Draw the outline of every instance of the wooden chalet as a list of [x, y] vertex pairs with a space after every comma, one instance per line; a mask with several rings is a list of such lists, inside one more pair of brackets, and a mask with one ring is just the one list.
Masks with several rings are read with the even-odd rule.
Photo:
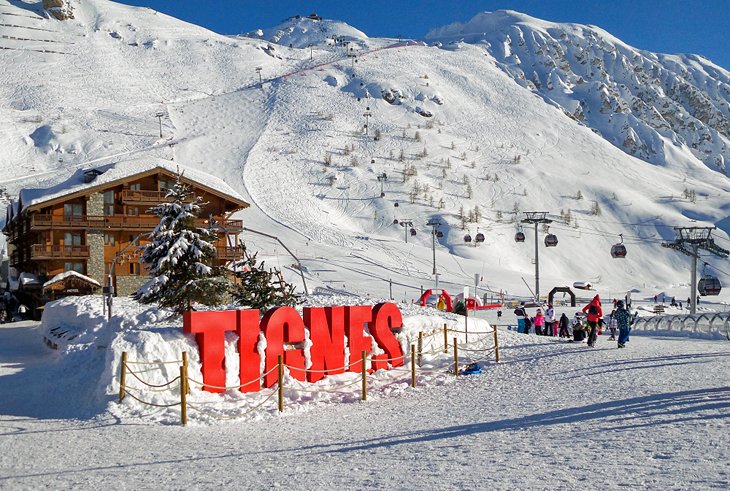
[[[217, 264], [223, 264], [238, 257], [238, 235], [243, 231], [243, 221], [230, 219], [231, 214], [249, 206], [240, 195], [222, 180], [197, 169], [186, 168], [162, 159], [148, 159], [122, 162], [77, 172], [68, 180], [48, 189], [22, 189], [16, 202], [8, 207], [3, 232], [7, 237], [11, 274], [37, 277], [36, 287], [23, 289], [23, 282], [16, 282], [16, 297], [36, 308], [48, 299], [41, 286], [55, 276], [68, 271], [74, 271], [106, 286], [110, 275], [116, 295], [129, 295], [147, 280], [145, 268], [139, 262], [139, 251], [135, 243], [147, 243], [147, 235], [160, 221], [148, 211], [151, 207], [167, 200], [166, 193], [174, 184], [178, 174], [203, 201], [198, 226], [214, 228], [219, 232]], [[65, 293], [56, 286], [54, 296], [60, 296]]]

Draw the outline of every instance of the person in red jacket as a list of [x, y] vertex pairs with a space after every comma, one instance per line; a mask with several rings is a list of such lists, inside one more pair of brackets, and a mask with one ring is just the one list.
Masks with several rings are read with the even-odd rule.
[[582, 309], [582, 312], [587, 314], [587, 322], [590, 328], [590, 332], [587, 345], [594, 348], [597, 337], [598, 322], [603, 316], [601, 304], [599, 295], [596, 295], [591, 302]]

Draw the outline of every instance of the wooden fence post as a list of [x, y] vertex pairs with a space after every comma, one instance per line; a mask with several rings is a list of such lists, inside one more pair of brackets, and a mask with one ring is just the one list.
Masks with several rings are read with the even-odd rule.
[[120, 380], [119, 403], [121, 403], [125, 396], [126, 373], [127, 353], [126, 351], [122, 353]]
[[423, 339], [423, 332], [419, 330], [418, 343], [418, 354], [417, 363], [420, 368], [422, 365], [422, 359]]
[[278, 354], [278, 410], [280, 413], [283, 412], [283, 356]]
[[187, 415], [186, 398], [187, 394], [185, 381], [187, 377], [187, 374], [184, 366], [180, 366], [180, 387], [181, 409], [181, 422], [184, 427], [187, 422]]
[[184, 385], [186, 394], [190, 394], [190, 387], [189, 382], [187, 378], [188, 368], [188, 363], [187, 352], [183, 350], [182, 355], [182, 363], [186, 377], [185, 378], [181, 383], [184, 382]]
[[493, 327], [494, 331], [493, 333], [494, 337], [495, 355], [495, 361], [499, 363], [499, 351], [498, 340], [497, 327], [495, 326]]
[[361, 363], [362, 385], [362, 401], [367, 401], [367, 379], [366, 356], [366, 352], [364, 349], [361, 353], [362, 358], [361, 359]]
[[416, 386], [416, 372], [415, 351], [415, 346], [411, 344], [411, 385], [414, 389]]
[[458, 377], [458, 350], [457, 337], [453, 337], [454, 349], [454, 372], [456, 377]]
[[444, 344], [443, 342], [444, 348], [444, 353], [448, 353], [448, 342], [447, 325], [448, 324], [444, 323], [443, 328]]

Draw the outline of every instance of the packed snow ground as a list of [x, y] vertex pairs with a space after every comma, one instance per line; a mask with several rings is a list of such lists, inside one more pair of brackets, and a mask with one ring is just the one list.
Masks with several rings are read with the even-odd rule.
[[119, 417], [108, 410], [73, 415], [73, 405], [93, 400], [83, 388], [95, 374], [80, 362], [75, 373], [58, 370], [68, 362], [41, 344], [41, 326], [14, 324], [0, 328], [0, 443], [0, 488], [96, 488], [111, 484], [127, 488], [232, 487], [251, 489], [282, 487], [294, 489], [390, 488], [473, 489], [592, 489], [728, 489], [730, 476], [725, 464], [730, 456], [730, 388], [726, 380], [730, 364], [730, 344], [726, 341], [644, 335], [632, 337], [628, 349], [619, 350], [603, 336], [596, 349], [552, 339], [501, 331], [501, 363], [488, 363], [484, 374], [455, 379], [444, 371], [442, 383], [421, 383], [417, 389], [407, 388], [407, 373], [401, 383], [393, 382], [395, 395], [375, 391], [366, 403], [355, 401], [310, 406], [305, 410], [266, 411], [264, 416], [214, 425], [162, 424], [155, 415], [133, 419], [128, 412]]

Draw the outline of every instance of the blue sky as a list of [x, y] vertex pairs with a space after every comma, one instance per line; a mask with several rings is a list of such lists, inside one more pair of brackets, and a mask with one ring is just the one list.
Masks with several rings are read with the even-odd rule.
[[457, 21], [466, 21], [479, 12], [503, 9], [513, 9], [545, 20], [597, 25], [636, 48], [665, 53], [697, 53], [730, 70], [730, 0], [593, 0], [514, 0], [510, 1], [490, 0], [368, 0], [359, 2], [326, 0], [302, 1], [272, 0], [267, 1], [229, 0], [123, 0], [125, 4], [146, 6], [223, 34], [236, 34], [260, 28], [273, 27], [289, 16], [316, 12], [325, 18], [342, 20], [373, 37], [422, 37], [429, 29]]

